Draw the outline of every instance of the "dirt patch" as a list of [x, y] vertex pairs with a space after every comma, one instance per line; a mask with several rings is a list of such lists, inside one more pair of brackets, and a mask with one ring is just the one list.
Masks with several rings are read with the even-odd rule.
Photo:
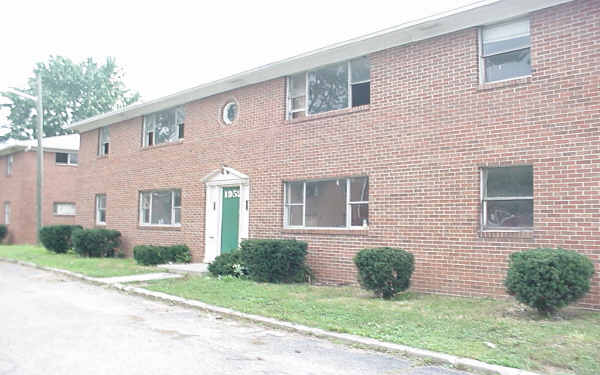
[[507, 317], [519, 320], [548, 321], [561, 321], [579, 319], [587, 312], [583, 310], [574, 308], [565, 308], [551, 315], [546, 315], [540, 314], [537, 310], [521, 304], [514, 304], [504, 308], [499, 312], [502, 317]]

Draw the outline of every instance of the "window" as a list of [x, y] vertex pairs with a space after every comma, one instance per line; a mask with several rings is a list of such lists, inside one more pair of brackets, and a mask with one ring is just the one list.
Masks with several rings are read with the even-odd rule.
[[183, 107], [177, 107], [171, 109], [144, 116], [143, 125], [143, 146], [146, 147], [176, 141], [183, 138], [184, 134], [184, 116], [185, 118]]
[[292, 119], [334, 110], [370, 104], [370, 65], [367, 57], [363, 57], [338, 64], [330, 65], [317, 69], [288, 77], [288, 103], [287, 117]]
[[284, 227], [328, 228], [366, 227], [368, 223], [368, 177], [363, 177], [326, 180], [295, 182], [285, 182], [284, 200], [285, 204]]
[[234, 101], [229, 101], [223, 108], [222, 115], [222, 119], [225, 124], [229, 125], [233, 123], [237, 117], [238, 111], [238, 106], [236, 102]]
[[107, 203], [105, 194], [100, 194], [96, 195], [96, 203], [95, 201], [96, 209], [96, 224], [99, 225], [105, 225], [106, 223], [106, 203]]
[[175, 226], [179, 226], [181, 222], [181, 190], [161, 190], [159, 191], [140, 192], [140, 225]]
[[56, 164], [71, 165], [77, 165], [78, 163], [78, 154], [76, 153], [56, 153]]
[[6, 176], [11, 176], [14, 162], [14, 156], [12, 155], [8, 155], [6, 159], [7, 160], [6, 171]]
[[110, 137], [108, 125], [99, 129], [98, 151], [98, 155], [103, 156], [108, 154], [109, 152]]
[[529, 19], [518, 20], [491, 26], [484, 27], [481, 31], [481, 43], [480, 50], [481, 56], [482, 82], [491, 82], [505, 80], [530, 75], [531, 71], [530, 40], [530, 26]]
[[533, 168], [530, 166], [517, 166], [512, 167], [486, 168], [482, 170], [482, 221], [483, 229], [505, 229], [515, 228], [520, 229], [533, 227]]
[[10, 224], [11, 214], [11, 207], [10, 202], [5, 202], [4, 205], [4, 224], [8, 225]]
[[76, 207], [75, 203], [54, 203], [53, 206], [53, 211], [54, 215], [61, 216], [72, 216], [76, 215]]

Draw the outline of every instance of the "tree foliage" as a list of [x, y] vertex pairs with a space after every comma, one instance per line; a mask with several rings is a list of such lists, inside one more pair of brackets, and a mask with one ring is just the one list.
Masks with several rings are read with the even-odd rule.
[[[42, 89], [44, 116], [44, 136], [54, 136], [72, 133], [64, 127], [70, 123], [78, 121], [134, 103], [139, 99], [139, 94], [126, 88], [123, 82], [123, 73], [116, 63], [115, 58], [108, 58], [102, 65], [90, 58], [80, 63], [74, 63], [70, 59], [60, 56], [51, 56], [47, 62], [38, 62], [33, 72], [35, 74], [28, 81], [28, 87], [18, 90], [36, 97], [36, 78], [39, 73], [42, 79]], [[0, 105], [9, 109], [9, 131], [0, 137], [0, 142], [10, 139], [29, 139], [37, 136], [36, 126], [37, 120], [35, 105], [32, 101], [8, 92], [0, 92], [1, 95], [9, 99], [10, 103]]]

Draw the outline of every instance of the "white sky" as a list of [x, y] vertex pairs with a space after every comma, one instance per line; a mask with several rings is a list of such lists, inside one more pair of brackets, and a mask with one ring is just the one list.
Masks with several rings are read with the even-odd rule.
[[[291, 1], [183, 1], [179, 0], [151, 1], [106, 0], [50, 1], [17, 0], [4, 2], [0, 16], [0, 91], [10, 87], [24, 87], [37, 61], [46, 61], [49, 55], [62, 55], [78, 62], [90, 56], [103, 61], [107, 56], [115, 57], [118, 65], [124, 69], [126, 86], [139, 92], [144, 100], [156, 98], [249, 69], [331, 44], [476, 2], [475, 0], [359, 1], [315, 0]], [[0, 114], [0, 124], [6, 123], [5, 115]]]

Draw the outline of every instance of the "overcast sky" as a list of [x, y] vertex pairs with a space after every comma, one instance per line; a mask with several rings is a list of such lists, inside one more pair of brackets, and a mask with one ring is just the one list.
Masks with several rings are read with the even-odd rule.
[[[139, 91], [143, 101], [156, 98], [252, 68], [335, 43], [476, 2], [475, 0], [361, 1], [304, 0], [300, 1], [185, 1], [173, 0], [155, 1], [101, 0], [91, 1], [81, 0], [75, 1], [57, 0], [47, 1], [20, 0], [4, 2], [0, 16], [0, 91], [10, 87], [24, 87], [36, 61], [46, 61], [49, 55], [61, 55], [78, 62], [90, 56], [102, 60], [111, 55], [125, 71], [125, 83], [129, 88]], [[7, 120], [0, 113], [0, 125]]]

